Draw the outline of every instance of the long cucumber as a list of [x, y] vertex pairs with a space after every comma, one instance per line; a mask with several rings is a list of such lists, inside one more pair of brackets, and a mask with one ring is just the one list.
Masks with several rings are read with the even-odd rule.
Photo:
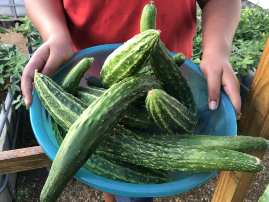
[[[49, 201], [50, 202], [56, 201], [65, 186], [68, 182], [95, 151], [103, 141], [105, 136], [112, 130], [125, 114], [129, 106], [140, 98], [145, 96], [149, 90], [156, 88], [162, 88], [161, 85], [150, 77], [143, 75], [138, 75], [129, 77], [115, 84], [85, 110], [79, 118], [74, 123], [70, 128], [62, 144], [59, 149], [55, 158], [49, 175], [41, 193], [41, 202]], [[35, 80], [42, 79], [37, 72], [35, 75]]]
[[[119, 160], [113, 159], [103, 155], [94, 153], [87, 161], [82, 167], [91, 172], [106, 178], [114, 180], [128, 183], [141, 184], [153, 184], [166, 183], [171, 182], [171, 178], [169, 176], [164, 170], [160, 170], [148, 168]], [[51, 123], [53, 132], [57, 141], [58, 145], [61, 145], [63, 140], [66, 135], [65, 129], [64, 131], [52, 118]]]

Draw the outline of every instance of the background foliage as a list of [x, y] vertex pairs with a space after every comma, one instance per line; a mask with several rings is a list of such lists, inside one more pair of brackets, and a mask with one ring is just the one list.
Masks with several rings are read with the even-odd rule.
[[[239, 80], [239, 73], [246, 76], [247, 70], [252, 70], [258, 66], [258, 63], [265, 45], [267, 37], [269, 33], [269, 12], [261, 9], [261, 8], [257, 6], [252, 10], [248, 7], [244, 10], [241, 11], [241, 15], [240, 19], [234, 38], [232, 45], [232, 50], [231, 55], [230, 62]], [[198, 17], [197, 25], [197, 29], [193, 43], [193, 51], [192, 58], [195, 63], [199, 64], [202, 57], [202, 38], [201, 15], [201, 11], [198, 7], [197, 13]]]

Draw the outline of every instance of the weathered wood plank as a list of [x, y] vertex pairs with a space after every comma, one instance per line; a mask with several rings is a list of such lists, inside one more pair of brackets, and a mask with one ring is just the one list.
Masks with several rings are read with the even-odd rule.
[[17, 172], [29, 170], [39, 168], [50, 166], [51, 166], [52, 162], [44, 152], [40, 146], [35, 146], [37, 147], [32, 147], [20, 149], [12, 150], [1, 152], [0, 153], [0, 175]]
[[[268, 36], [266, 44], [255, 75], [246, 101], [242, 111], [242, 115], [238, 124], [238, 135], [261, 137], [269, 139], [269, 72], [269, 36]], [[255, 175], [251, 173], [233, 172], [222, 172], [219, 179], [212, 201], [213, 202], [243, 202], [244, 198]], [[262, 159], [266, 150], [260, 150], [250, 154]]]

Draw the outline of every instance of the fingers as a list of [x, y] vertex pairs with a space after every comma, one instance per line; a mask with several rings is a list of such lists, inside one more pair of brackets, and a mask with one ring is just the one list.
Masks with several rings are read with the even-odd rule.
[[44, 67], [41, 72], [41, 73], [46, 75], [51, 78], [62, 64], [63, 64], [67, 61], [64, 58], [60, 57], [62, 55], [57, 51], [59, 50], [52, 50], [54, 49], [50, 50], [50, 55]]
[[28, 106], [31, 104], [32, 100], [32, 92], [33, 88], [32, 87], [32, 83], [34, 79], [35, 69], [39, 70], [40, 72], [43, 68], [49, 56], [49, 50], [44, 47], [40, 47], [35, 53], [32, 57], [29, 62], [26, 66], [23, 72], [21, 80], [21, 85], [22, 93], [25, 99], [25, 103], [27, 107]]
[[221, 84], [222, 76], [222, 71], [219, 69], [213, 70], [212, 69], [206, 73], [206, 76], [208, 88], [208, 104], [210, 109], [212, 110], [216, 110], [218, 106], [220, 97]]
[[239, 115], [241, 110], [241, 106], [240, 87], [239, 83], [230, 64], [228, 64], [222, 63], [222, 66], [216, 67], [212, 67], [208, 62], [205, 66], [205, 63], [201, 63], [200, 67], [203, 73], [207, 80], [208, 90], [208, 104], [210, 109], [213, 110], [217, 109], [219, 103], [220, 97], [221, 85], [228, 96], [230, 100], [233, 105], [236, 115]]
[[237, 117], [240, 113], [241, 109], [241, 102], [240, 89], [240, 85], [237, 78], [236, 77], [232, 69], [229, 71], [230, 70], [225, 70], [223, 74], [223, 88], [226, 93], [231, 101], [233, 105], [236, 115]]

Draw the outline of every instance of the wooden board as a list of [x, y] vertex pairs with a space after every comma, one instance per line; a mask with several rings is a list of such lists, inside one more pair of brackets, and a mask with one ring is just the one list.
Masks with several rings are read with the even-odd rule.
[[52, 165], [52, 161], [49, 159], [40, 146], [35, 146], [37, 147], [32, 147], [14, 150], [4, 151], [5, 152], [0, 152], [0, 175], [11, 173], [12, 173], [40, 168], [50, 166]]
[[[243, 108], [240, 120], [238, 124], [238, 135], [252, 136], [257, 137], [261, 137], [269, 139], [269, 73], [269, 35], [265, 46], [256, 72], [246, 101]], [[221, 172], [219, 180], [213, 197], [212, 202], [243, 202], [244, 198], [255, 175], [251, 173], [233, 172]], [[250, 154], [262, 159], [266, 150], [261, 150], [250, 153]]]

